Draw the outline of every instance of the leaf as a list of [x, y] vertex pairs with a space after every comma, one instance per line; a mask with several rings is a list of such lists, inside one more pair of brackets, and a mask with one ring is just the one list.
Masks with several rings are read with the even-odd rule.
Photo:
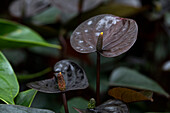
[[26, 107], [17, 105], [10, 105], [4, 104], [0, 104], [0, 109], [2, 113], [55, 113], [52, 111], [43, 109], [31, 108]]
[[[74, 98], [68, 101], [68, 105], [69, 113], [75, 113], [75, 110], [71, 107], [76, 107], [80, 108], [84, 109], [82, 108], [87, 108], [88, 101], [82, 98], [78, 97]], [[64, 107], [63, 105], [60, 111], [62, 113], [64, 113]]]
[[0, 31], [1, 29], [0, 36], [0, 47], [1, 49], [8, 48], [15, 48], [24, 47], [41, 46], [50, 47], [59, 49], [62, 48], [58, 45], [51, 44], [47, 43], [43, 38], [42, 40], [42, 37], [35, 32], [29, 28], [25, 26], [9, 21], [8, 20], [0, 19]]
[[[51, 24], [57, 22], [57, 18], [59, 18], [59, 13], [60, 13], [58, 9], [57, 8], [53, 6], [54, 7], [50, 7], [41, 13], [36, 15], [31, 18], [31, 20], [34, 24], [38, 25]], [[51, 18], [46, 18], [49, 17]]]
[[109, 100], [104, 103], [100, 105], [94, 109], [78, 109], [74, 107], [74, 109], [80, 113], [129, 113], [129, 112], [128, 108], [126, 104], [119, 100]]
[[0, 51], [0, 99], [6, 103], [9, 104], [15, 104], [14, 101], [14, 99], [17, 95], [19, 91], [19, 85], [15, 74], [11, 66], [3, 54]]
[[113, 86], [119, 86], [133, 88], [139, 89], [152, 91], [163, 95], [167, 97], [169, 97], [169, 94], [165, 91], [164, 90], [161, 86], [151, 79], [143, 75], [138, 72], [137, 72], [134, 70], [129, 69], [124, 67], [121, 67], [116, 69], [112, 72], [110, 80], [110, 85]]
[[122, 88], [118, 87], [119, 88], [114, 88], [109, 90], [108, 93], [108, 94], [116, 99], [118, 99], [122, 101], [127, 103], [132, 102], [141, 101], [148, 100], [153, 101], [152, 97], [152, 93], [151, 92], [151, 96], [146, 94], [146, 91], [141, 93], [139, 92], [137, 92], [131, 89], [126, 88]]
[[[38, 81], [27, 84], [28, 87], [35, 89], [42, 92], [49, 93], [58, 93], [67, 91], [72, 90], [84, 89], [88, 87], [88, 81], [86, 75], [84, 71], [80, 66], [73, 62], [68, 60], [62, 60], [58, 62], [57, 62], [54, 67], [55, 75], [53, 78], [40, 81]], [[64, 77], [65, 83], [66, 83], [66, 87], [65, 91], [61, 91], [59, 88], [58, 81], [57, 82], [60, 71]]]
[[63, 104], [63, 103], [62, 101], [58, 101], [59, 98], [59, 100], [61, 99], [61, 95], [51, 94], [38, 92], [37, 91], [36, 98], [34, 98], [33, 103], [32, 102], [31, 107], [38, 108], [42, 108], [49, 109], [55, 112], [55, 113], [59, 113], [60, 109]]
[[31, 90], [27, 90], [19, 93], [16, 98], [15, 101], [16, 105], [20, 105], [28, 107], [30, 107], [35, 96], [37, 92], [37, 91], [33, 89], [29, 89]]
[[32, 79], [39, 77], [48, 73], [52, 70], [51, 68], [48, 68], [44, 69], [44, 70], [33, 74], [25, 75], [17, 75], [18, 80], [22, 80], [20, 81]]
[[137, 36], [138, 28], [136, 23], [134, 20], [125, 18], [121, 18], [113, 15], [107, 14], [103, 14], [101, 15], [95, 16], [87, 20], [78, 26], [74, 31], [71, 36], [70, 41], [71, 45], [77, 52], [84, 53], [89, 53], [97, 51], [98, 43], [97, 45], [97, 43], [100, 36], [98, 36], [103, 34], [103, 39], [101, 39], [103, 44], [102, 43], [101, 51], [98, 51], [102, 55], [106, 57], [114, 57], [119, 55], [129, 50], [134, 43], [135, 43]]
[[51, 4], [50, 3], [48, 0], [35, 0], [37, 1], [33, 0], [16, 0], [12, 2], [9, 8], [9, 10], [11, 14], [12, 15], [16, 17], [22, 17], [26, 18], [36, 15], [38, 13], [39, 13], [45, 9], [49, 7], [47, 6]]

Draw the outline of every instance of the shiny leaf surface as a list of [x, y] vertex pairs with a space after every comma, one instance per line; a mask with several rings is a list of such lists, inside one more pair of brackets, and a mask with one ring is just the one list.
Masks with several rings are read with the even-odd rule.
[[148, 100], [153, 101], [152, 96], [153, 93], [150, 93], [150, 91], [147, 91], [151, 94], [150, 95], [146, 95], [148, 94], [146, 90], [145, 92], [143, 91], [142, 93], [135, 91], [131, 89], [126, 88], [122, 88], [118, 87], [119, 88], [114, 88], [109, 90], [108, 93], [109, 95], [115, 97], [113, 98], [118, 99], [122, 101], [127, 103], [132, 102], [141, 101]]
[[37, 92], [37, 91], [33, 89], [29, 89], [31, 90], [27, 90], [19, 93], [16, 98], [15, 101], [16, 105], [20, 105], [28, 107], [30, 107], [35, 96]]
[[80, 113], [129, 113], [129, 112], [128, 108], [126, 104], [119, 100], [109, 100], [104, 103], [100, 105], [94, 109], [81, 109], [73, 108]]
[[0, 109], [2, 113], [55, 113], [52, 111], [43, 109], [31, 108], [26, 107], [17, 105], [10, 105], [4, 104], [0, 104]]
[[19, 91], [19, 85], [15, 74], [11, 66], [3, 54], [0, 51], [0, 99], [6, 103], [9, 104], [15, 104], [14, 102], [14, 98], [15, 98]]
[[102, 51], [100, 51], [100, 54], [106, 57], [112, 57], [117, 56], [129, 50], [136, 40], [137, 36], [138, 28], [136, 23], [134, 20], [125, 18], [121, 18], [110, 14], [103, 14], [91, 18], [87, 20], [81, 24], [76, 28], [71, 36], [71, 37], [70, 41], [72, 46], [77, 52], [84, 53], [89, 53], [97, 51], [96, 49], [97, 43], [97, 41], [101, 32], [103, 32], [103, 44]]
[[133, 88], [147, 90], [155, 92], [163, 95], [167, 97], [169, 97], [169, 94], [157, 83], [151, 79], [145, 76], [134, 70], [123, 67], [121, 67], [116, 69], [112, 72], [110, 80], [110, 85], [113, 86], [119, 86]]
[[[68, 60], [63, 60], [58, 62], [57, 62], [54, 67], [55, 75], [53, 78], [40, 81], [33, 82], [28, 84], [28, 87], [35, 89], [42, 92], [51, 93], [58, 93], [67, 91], [71, 90], [84, 89], [88, 87], [88, 81], [86, 75], [84, 71], [80, 66], [73, 62]], [[57, 80], [57, 76], [58, 76], [60, 72], [61, 72], [64, 77], [65, 83], [66, 83], [66, 87], [65, 91], [61, 91], [58, 86]]]
[[2, 19], [0, 19], [0, 31], [1, 29], [0, 36], [0, 47], [1, 49], [8, 48], [12, 48], [27, 47], [38, 46], [42, 46], [56, 48], [60, 49], [61, 47], [58, 45], [51, 44], [47, 43], [43, 38], [42, 40], [42, 37], [35, 32], [29, 28], [27, 27], [14, 22]]

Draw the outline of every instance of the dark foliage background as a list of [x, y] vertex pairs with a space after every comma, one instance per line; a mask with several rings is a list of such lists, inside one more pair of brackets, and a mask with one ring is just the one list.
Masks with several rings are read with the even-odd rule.
[[[87, 0], [80, 0], [79, 2], [75, 3], [68, 0], [59, 0], [55, 3], [47, 0], [40, 0], [35, 1], [31, 0], [24, 0], [29, 3], [24, 8], [22, 3], [14, 4], [15, 0], [3, 0], [0, 4], [0, 18], [11, 20], [25, 25], [35, 30], [46, 40], [51, 43], [60, 44], [63, 48], [62, 50], [58, 50], [50, 48], [44, 47], [23, 48], [15, 49], [7, 49], [1, 50], [10, 62], [15, 72], [19, 75], [36, 73], [50, 67], [52, 68], [56, 62], [62, 59], [72, 59], [81, 65], [85, 70], [89, 79], [90, 87], [85, 90], [67, 92], [67, 96], [68, 100], [74, 99], [74, 97], [82, 97], [86, 100], [79, 100], [82, 101], [88, 100], [92, 97], [95, 97], [94, 87], [95, 89], [95, 79], [94, 81], [96, 70], [95, 63], [96, 54], [82, 54], [75, 52], [70, 45], [69, 39], [72, 32], [80, 23], [89, 18], [96, 15], [106, 13], [112, 14], [133, 19], [137, 22], [139, 30], [137, 40], [133, 47], [127, 52], [120, 56], [113, 58], [106, 58], [102, 57], [101, 62], [102, 62], [101, 67], [102, 70], [101, 75], [101, 96], [102, 102], [110, 98], [107, 94], [109, 86], [105, 84], [109, 81], [110, 74], [115, 68], [123, 66], [136, 70], [152, 79], [156, 81], [170, 94], [170, 54], [170, 13], [169, 0], [131, 0], [127, 1], [123, 0], [102, 0], [96, 1], [95, 5], [91, 6], [87, 5], [81, 5]], [[153, 97], [154, 101], [152, 102], [147, 101], [128, 104], [131, 113], [156, 112], [166, 112], [170, 111], [170, 100], [161, 95], [154, 93]], [[32, 105], [32, 107], [51, 109], [59, 112], [62, 102], [60, 95], [50, 94], [38, 93]], [[46, 74], [42, 73], [41, 76], [31, 79], [19, 79], [20, 87], [20, 91], [28, 89], [25, 84], [31, 81], [53, 77], [53, 72], [48, 70]], [[72, 102], [71, 105], [78, 100]], [[22, 0], [17, 0], [21, 2]]]

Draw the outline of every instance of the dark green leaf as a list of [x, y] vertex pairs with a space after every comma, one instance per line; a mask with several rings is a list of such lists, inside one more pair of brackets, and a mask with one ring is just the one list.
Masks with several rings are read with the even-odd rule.
[[55, 94], [49, 94], [45, 93], [37, 92], [36, 96], [31, 106], [32, 107], [38, 108], [42, 108], [49, 109], [55, 111], [55, 113], [59, 113], [60, 109], [63, 104], [62, 100], [61, 95]]
[[37, 92], [37, 91], [33, 89], [29, 89], [31, 90], [27, 90], [19, 93], [16, 98], [15, 101], [16, 105], [20, 105], [28, 107], [30, 107], [35, 96]]
[[[57, 8], [53, 7], [51, 7], [41, 13], [32, 17], [31, 20], [31, 22], [32, 20], [34, 24], [42, 25], [47, 24], [51, 24], [56, 22], [57, 20], [58, 17], [59, 19], [59, 14], [60, 12]], [[46, 18], [49, 17], [51, 18]]]
[[17, 105], [12, 105], [0, 104], [0, 109], [1, 113], [55, 113], [53, 111], [42, 109], [30, 108]]
[[36, 78], [46, 74], [52, 70], [51, 68], [46, 68], [46, 69], [40, 72], [34, 73], [35, 74], [23, 75], [17, 75], [18, 80], [22, 80], [20, 81], [24, 80], [27, 80]]
[[60, 49], [61, 47], [58, 45], [51, 44], [47, 43], [43, 38], [42, 40], [42, 37], [35, 32], [29, 28], [25, 26], [9, 21], [2, 19], [0, 19], [0, 31], [1, 29], [0, 36], [0, 48], [13, 48], [24, 47], [41, 46], [56, 48]]
[[[69, 113], [76, 113], [76, 109], [75, 111], [72, 107], [81, 108], [79, 109], [87, 108], [88, 102], [89, 101], [82, 99], [84, 98], [77, 97], [79, 98], [74, 98], [68, 101], [68, 105]], [[63, 105], [60, 111], [62, 113], [64, 113], [64, 107]]]
[[121, 86], [140, 89], [146, 90], [148, 90], [167, 96], [165, 97], [169, 97], [169, 94], [157, 83], [151, 79], [145, 76], [134, 70], [123, 67], [121, 67], [116, 69], [112, 72], [110, 80], [110, 85], [115, 86]]
[[15, 74], [11, 66], [3, 54], [0, 51], [0, 99], [6, 103], [9, 104], [15, 104], [14, 102], [14, 98], [15, 98], [19, 91], [19, 87], [17, 79]]

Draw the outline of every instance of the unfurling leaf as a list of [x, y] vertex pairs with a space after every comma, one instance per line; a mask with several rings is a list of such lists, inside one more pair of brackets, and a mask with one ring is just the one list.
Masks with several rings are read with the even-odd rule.
[[[86, 75], [84, 71], [80, 66], [73, 62], [68, 60], [64, 60], [57, 62], [54, 67], [55, 75], [53, 78], [40, 81], [38, 81], [27, 84], [28, 86], [29, 87], [37, 90], [42, 92], [49, 93], [58, 93], [67, 91], [71, 90], [84, 89], [88, 87], [88, 81]], [[62, 79], [60, 72], [62, 73], [63, 77]]]
[[108, 94], [111, 96], [112, 96], [116, 99], [118, 99], [127, 103], [131, 102], [142, 101], [148, 100], [153, 101], [152, 97], [153, 93], [150, 91], [146, 91], [138, 92], [131, 89], [126, 88], [122, 88], [118, 87], [119, 88], [114, 88], [109, 90]]
[[98, 39], [100, 36], [101, 31], [102, 33], [103, 39], [102, 46], [100, 52], [100, 54], [106, 57], [114, 57], [119, 55], [129, 50], [131, 47], [135, 42], [137, 38], [138, 27], [135, 21], [131, 19], [123, 18], [118, 17], [110, 14], [103, 14], [91, 18], [87, 20], [78, 26], [74, 31], [70, 39], [71, 45], [77, 52], [84, 53], [89, 53], [93, 52], [98, 51]]
[[96, 103], [94, 98], [91, 98], [88, 104], [88, 109], [94, 109], [95, 107], [95, 105]]
[[109, 100], [104, 103], [100, 105], [93, 109], [80, 109], [73, 107], [74, 109], [80, 113], [129, 113], [129, 112], [128, 108], [126, 104], [119, 100]]

